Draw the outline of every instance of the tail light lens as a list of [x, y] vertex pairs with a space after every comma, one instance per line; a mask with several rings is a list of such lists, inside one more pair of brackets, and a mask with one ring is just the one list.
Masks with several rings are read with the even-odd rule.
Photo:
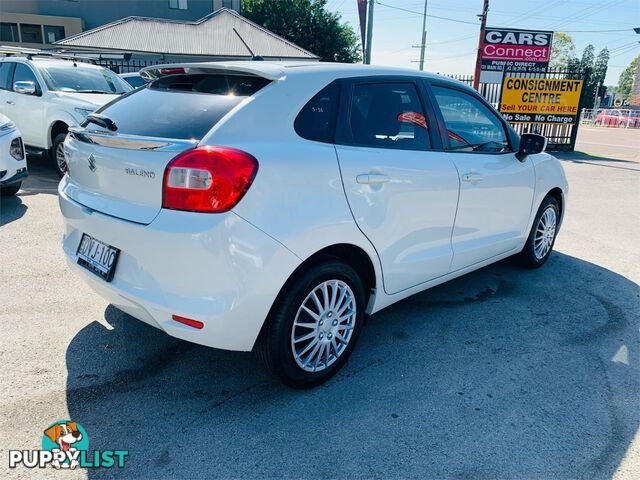
[[254, 179], [258, 169], [258, 161], [248, 153], [228, 147], [206, 146], [187, 151], [174, 158], [165, 169], [163, 195], [163, 208], [196, 212], [217, 213], [226, 212], [235, 206], [245, 194]]

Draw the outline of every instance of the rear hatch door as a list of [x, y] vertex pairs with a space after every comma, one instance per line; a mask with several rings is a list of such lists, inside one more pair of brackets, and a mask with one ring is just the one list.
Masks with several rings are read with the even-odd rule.
[[219, 71], [161, 76], [145, 88], [127, 94], [96, 112], [114, 122], [115, 130], [86, 121], [80, 128], [72, 129], [64, 147], [69, 173], [64, 189], [65, 194], [79, 203], [99, 212], [138, 223], [148, 224], [156, 217], [162, 207], [162, 195], [164, 170], [171, 160], [181, 152], [196, 146], [202, 137], [219, 121], [247, 98], [268, 84], [271, 80], [251, 74], [225, 71]]

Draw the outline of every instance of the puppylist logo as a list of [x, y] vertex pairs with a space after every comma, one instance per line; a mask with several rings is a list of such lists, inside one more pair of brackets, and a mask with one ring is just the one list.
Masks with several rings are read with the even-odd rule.
[[79, 423], [66, 420], [62, 420], [52, 423], [43, 433], [41, 450], [9, 450], [9, 468], [15, 468], [21, 464], [27, 468], [43, 468], [52, 467], [56, 469], [101, 468], [124, 467], [126, 458], [129, 454], [128, 450], [109, 450], [89, 452], [89, 438], [85, 430]]

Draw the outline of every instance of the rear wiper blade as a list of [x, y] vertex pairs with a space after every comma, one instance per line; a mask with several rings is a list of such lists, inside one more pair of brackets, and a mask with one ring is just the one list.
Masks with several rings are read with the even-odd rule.
[[93, 123], [109, 130], [115, 132], [118, 128], [114, 121], [104, 115], [96, 113], [90, 113], [86, 118], [87, 123]]

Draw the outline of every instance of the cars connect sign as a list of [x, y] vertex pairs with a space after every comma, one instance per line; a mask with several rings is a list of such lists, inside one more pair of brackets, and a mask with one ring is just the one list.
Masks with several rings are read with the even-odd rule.
[[481, 53], [481, 81], [489, 83], [501, 83], [503, 72], [543, 73], [547, 70], [548, 66], [553, 36], [553, 31], [541, 31], [495, 28], [487, 28], [484, 32]]
[[507, 121], [513, 123], [525, 122], [532, 123], [574, 124], [576, 121], [583, 81], [579, 80], [551, 78], [524, 78], [505, 76], [502, 88], [502, 95], [500, 103], [500, 112]]

